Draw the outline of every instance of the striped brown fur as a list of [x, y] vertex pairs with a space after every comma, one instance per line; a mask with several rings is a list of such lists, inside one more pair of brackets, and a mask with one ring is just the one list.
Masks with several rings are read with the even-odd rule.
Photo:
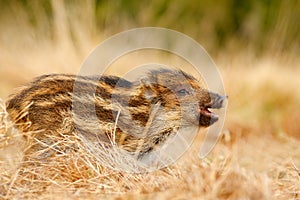
[[[11, 119], [15, 124], [17, 128], [24, 132], [32, 132], [32, 137], [49, 145], [54, 142], [44, 138], [46, 134], [54, 134], [59, 138], [63, 134], [77, 134], [95, 136], [108, 144], [115, 127], [115, 143], [121, 148], [130, 152], [137, 152], [140, 157], [163, 143], [169, 137], [175, 134], [178, 129], [183, 126], [191, 126], [206, 127], [217, 121], [217, 117], [209, 112], [207, 108], [222, 108], [224, 97], [204, 89], [194, 77], [178, 70], [161, 69], [149, 72], [148, 76], [135, 82], [131, 82], [115, 76], [80, 76], [60, 74], [45, 75], [37, 78], [30, 83], [22, 87], [10, 96], [6, 103], [6, 107]], [[28, 149], [30, 153], [43, 149], [42, 145], [37, 144]], [[50, 156], [45, 154], [41, 157]]]

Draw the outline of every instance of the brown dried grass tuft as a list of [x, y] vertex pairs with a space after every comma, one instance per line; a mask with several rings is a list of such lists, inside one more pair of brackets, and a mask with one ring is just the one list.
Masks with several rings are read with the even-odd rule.
[[[300, 188], [299, 170], [296, 164], [287, 159], [278, 158], [281, 152], [274, 152], [273, 148], [282, 143], [272, 143], [269, 149], [265, 149], [264, 138], [256, 143], [257, 138], [244, 137], [236, 138], [231, 144], [222, 139], [221, 142], [207, 158], [201, 160], [197, 157], [202, 137], [197, 137], [192, 147], [176, 164], [158, 171], [147, 173], [130, 173], [115, 171], [101, 164], [103, 160], [99, 160], [99, 154], [92, 154], [82, 143], [82, 139], [75, 135], [68, 135], [55, 145], [51, 147], [59, 151], [55, 156], [46, 161], [31, 160], [21, 161], [13, 169], [8, 169], [6, 165], [10, 164], [10, 158], [14, 158], [15, 152], [6, 151], [9, 158], [0, 162], [0, 199], [82, 199], [86, 198], [93, 199], [103, 198], [110, 199], [138, 199], [142, 198], [149, 199], [189, 198], [206, 199], [268, 199], [273, 198], [282, 199], [295, 197]], [[2, 137], [1, 144], [6, 143], [0, 147], [2, 151], [15, 143], [16, 137], [9, 137], [2, 131]], [[12, 125], [8, 122], [7, 113], [3, 109], [4, 115], [0, 124], [6, 124], [3, 130], [9, 130]], [[268, 162], [276, 157], [270, 165], [254, 163], [263, 161], [261, 154], [264, 150], [266, 154], [263, 156]], [[227, 134], [233, 134], [235, 128], [230, 128]], [[298, 145], [299, 141], [293, 141], [292, 145]], [[18, 132], [11, 132], [8, 136], [16, 134]], [[255, 151], [253, 151], [254, 140], [256, 145]], [[285, 146], [281, 147], [285, 150], [290, 150]]]
[[[41, 195], [53, 190], [57, 193], [71, 192], [75, 196], [79, 194], [121, 194], [127, 192], [134, 192], [149, 191], [165, 187], [170, 175], [168, 171], [162, 171], [153, 176], [150, 174], [141, 174], [123, 173], [119, 171], [112, 170], [114, 162], [118, 166], [124, 165], [130, 169], [134, 167], [134, 163], [120, 158], [122, 156], [116, 147], [108, 148], [100, 145], [96, 146], [91, 141], [81, 138], [77, 135], [66, 135], [62, 134], [58, 139], [55, 135], [47, 134], [48, 140], [55, 143], [51, 146], [45, 146], [45, 150], [41, 150], [41, 152], [33, 152], [34, 155], [29, 155], [18, 160], [20, 162], [14, 164], [14, 170], [7, 169], [6, 165], [10, 163], [15, 154], [10, 147], [26, 141], [20, 141], [19, 137], [23, 135], [17, 131], [9, 121], [3, 102], [1, 102], [1, 148], [0, 156], [10, 156], [6, 159], [1, 160], [0, 171], [1, 175], [0, 190], [0, 197], [6, 199], [20, 198], [25, 199], [37, 198]], [[49, 148], [56, 151], [55, 156], [49, 158], [40, 160], [36, 159], [36, 155], [41, 155]], [[34, 144], [27, 144], [30, 141], [41, 142], [33, 138], [23, 147], [19, 149], [22, 151]]]

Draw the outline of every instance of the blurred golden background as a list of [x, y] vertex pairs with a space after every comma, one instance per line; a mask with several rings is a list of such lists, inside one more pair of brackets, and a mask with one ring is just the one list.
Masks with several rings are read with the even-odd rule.
[[294, 0], [281, 1], [277, 0], [249, 1], [228, 0], [212, 1], [184, 1], [154, 0], [148, 3], [136, 0], [122, 1], [68, 1], [44, 0], [40, 1], [20, 0], [1, 0], [0, 27], [0, 66], [1, 80], [0, 97], [8, 96], [12, 88], [38, 75], [53, 72], [61, 72], [76, 73], [81, 63], [91, 50], [99, 43], [112, 35], [132, 28], [150, 26], [155, 26], [173, 29], [192, 37], [204, 47], [216, 62], [221, 69], [227, 66], [241, 68], [256, 67], [258, 62], [268, 58], [282, 69], [295, 70], [299, 53], [300, 13], [300, 1]]
[[[238, 166], [234, 172], [239, 176], [243, 177], [245, 173], [255, 175], [242, 180], [252, 187], [257, 189], [254, 184], [262, 184], [260, 199], [285, 199], [299, 198], [300, 184], [299, 172], [300, 164], [300, 110], [300, 78], [300, 0], [265, 0], [257, 1], [223, 0], [215, 1], [203, 0], [175, 1], [165, 0], [141, 1], [136, 0], [120, 1], [89, 0], [85, 1], [75, 0], [44, 0], [38, 1], [22, 0], [0, 0], [0, 98], [4, 99], [13, 92], [13, 88], [20, 86], [36, 76], [48, 73], [77, 73], [83, 60], [87, 57], [90, 51], [100, 43], [114, 34], [133, 28], [149, 26], [169, 28], [183, 33], [193, 38], [205, 48], [217, 65], [223, 78], [226, 91], [229, 96], [229, 105], [223, 135], [219, 143], [219, 148], [211, 156], [223, 154], [232, 158], [230, 166]], [[140, 62], [131, 58], [126, 61], [128, 65]], [[245, 197], [250, 198], [245, 188], [240, 188]], [[235, 187], [239, 187], [240, 178], [236, 180]], [[224, 179], [221, 184], [227, 184]], [[189, 193], [194, 191], [189, 187]], [[266, 181], [256, 182], [261, 179]]]

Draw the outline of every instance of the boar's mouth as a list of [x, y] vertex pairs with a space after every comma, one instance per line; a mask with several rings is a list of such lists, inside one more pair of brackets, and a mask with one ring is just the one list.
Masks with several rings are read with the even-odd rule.
[[216, 97], [208, 103], [207, 103], [202, 106], [200, 106], [199, 111], [200, 116], [199, 119], [199, 125], [202, 126], [207, 127], [213, 124], [218, 121], [219, 117], [219, 115], [211, 111], [210, 109], [219, 109], [223, 107], [223, 103], [226, 98], [227, 100], [227, 96], [216, 95], [218, 96]]

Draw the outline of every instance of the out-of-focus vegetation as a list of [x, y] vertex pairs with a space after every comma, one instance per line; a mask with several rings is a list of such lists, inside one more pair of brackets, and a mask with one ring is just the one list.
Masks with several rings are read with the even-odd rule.
[[[46, 38], [55, 40], [58, 37], [65, 37], [64, 34], [70, 35], [74, 43], [78, 43], [77, 32], [81, 32], [80, 28], [83, 28], [92, 35], [94, 34], [109, 35], [134, 27], [155, 26], [170, 28], [184, 33], [196, 39], [208, 49], [212, 52], [217, 52], [223, 50], [227, 47], [238, 49], [242, 47], [247, 51], [252, 50], [256, 56], [261, 56], [266, 53], [299, 52], [300, 44], [299, 34], [300, 30], [300, 0], [267, 0], [255, 1], [247, 0], [243, 1], [237, 0], [225, 0], [213, 1], [205, 0], [199, 1], [195, 0], [183, 1], [158, 0], [146, 1], [133, 0], [123, 1], [105, 1], [101, 0], [91, 1], [56, 1], [47, 0], [35, 1], [27, 0], [17, 1], [1, 0], [0, 4], [1, 10], [0, 16], [1, 30], [5, 29], [8, 23], [13, 24], [19, 28], [20, 33], [24, 32], [27, 37], [33, 37], [37, 40]], [[30, 33], [23, 29], [24, 22], [33, 28]], [[84, 21], [85, 27], [75, 26]]]

